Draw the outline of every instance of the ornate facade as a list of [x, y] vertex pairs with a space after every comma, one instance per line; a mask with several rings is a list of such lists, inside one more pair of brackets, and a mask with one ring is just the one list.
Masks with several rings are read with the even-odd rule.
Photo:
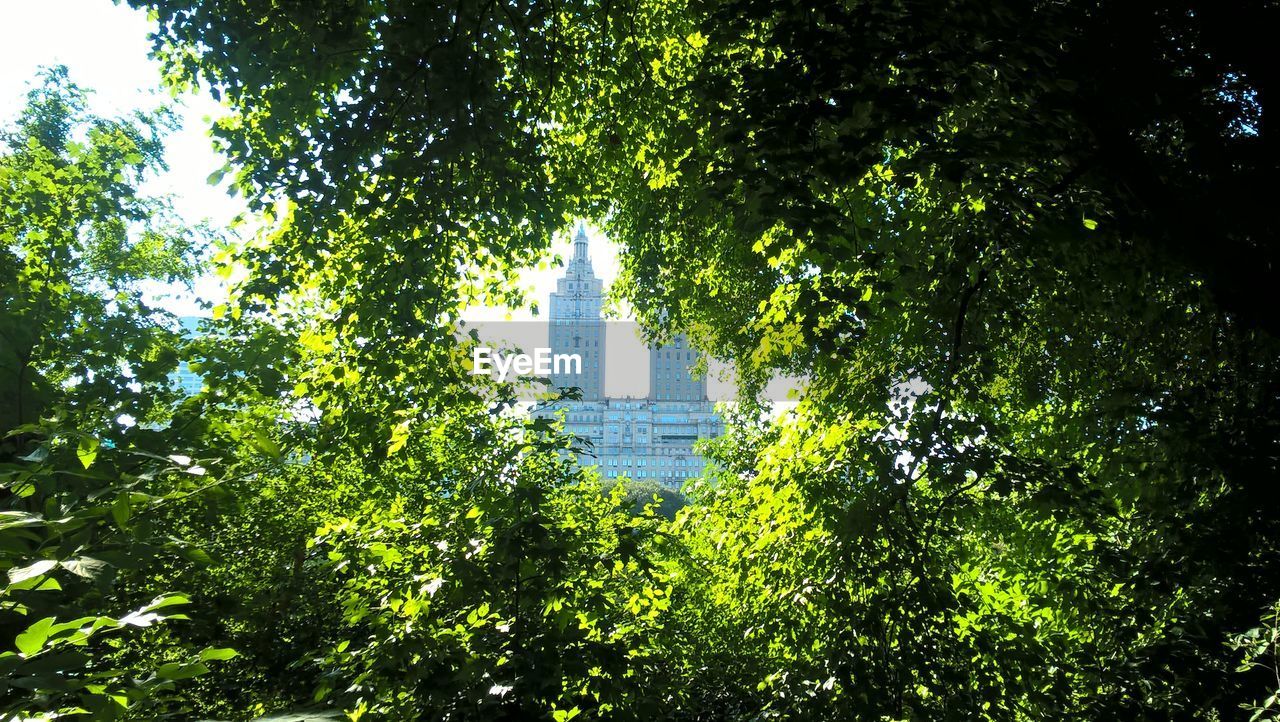
[[649, 348], [649, 391], [646, 397], [608, 397], [605, 393], [605, 325], [601, 315], [603, 283], [592, 270], [585, 230], [580, 227], [575, 237], [573, 257], [550, 300], [550, 344], [552, 353], [579, 353], [582, 357], [582, 374], [553, 375], [552, 382], [560, 388], [579, 387], [582, 400], [562, 401], [538, 413], [548, 415], [563, 413], [566, 430], [583, 441], [579, 462], [584, 466], [596, 466], [603, 479], [627, 478], [652, 480], [674, 488], [701, 474], [706, 462], [693, 450], [696, 441], [722, 435], [725, 426], [707, 397], [707, 380], [695, 378], [691, 372], [699, 354], [678, 336], [672, 343]]

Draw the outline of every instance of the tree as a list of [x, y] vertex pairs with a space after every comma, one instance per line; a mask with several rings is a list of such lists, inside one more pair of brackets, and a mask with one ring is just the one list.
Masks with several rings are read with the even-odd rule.
[[608, 480], [601, 487], [606, 496], [615, 488], [622, 488], [624, 503], [631, 513], [639, 515], [646, 513], [646, 509], [651, 506], [653, 513], [668, 519], [673, 519], [677, 512], [688, 504], [687, 499], [681, 491], [669, 488], [651, 480]]
[[[178, 83], [205, 82], [237, 111], [218, 128], [242, 189], [272, 213], [276, 233], [246, 254], [255, 274], [243, 291], [249, 310], [277, 308], [276, 298], [311, 300], [317, 329], [301, 334], [319, 359], [308, 387], [343, 438], [397, 442], [459, 398], [446, 322], [465, 299], [504, 294], [513, 267], [538, 253], [569, 212], [593, 213], [623, 246], [622, 293], [655, 332], [685, 331], [706, 351], [735, 361], [750, 380], [778, 369], [810, 376], [810, 391], [794, 416], [724, 452], [736, 471], [675, 527], [691, 558], [712, 571], [705, 587], [681, 583], [674, 614], [723, 653], [742, 647], [749, 664], [700, 688], [726, 714], [864, 718], [1225, 717], [1263, 697], [1260, 670], [1238, 675], [1226, 643], [1280, 598], [1276, 519], [1277, 349], [1269, 289], [1275, 287], [1274, 219], [1265, 210], [1277, 163], [1265, 132], [1267, 3], [959, 3], [927, 7], [888, 1], [787, 5], [728, 0], [703, 4], [317, 3], [286, 14], [266, 0], [223, 4], [136, 1], [158, 17], [157, 48]], [[724, 659], [667, 638], [688, 679]]]
[[173, 320], [147, 306], [141, 284], [147, 280], [190, 281], [195, 236], [169, 221], [163, 201], [145, 197], [136, 190], [142, 175], [160, 164], [162, 114], [113, 121], [86, 114], [83, 91], [69, 81], [63, 68], [45, 71], [14, 128], [0, 135], [0, 420], [0, 568], [7, 576], [0, 592], [0, 712], [6, 719], [47, 719], [78, 713], [102, 720], [159, 708], [180, 681], [208, 672], [207, 663], [233, 657], [232, 649], [173, 650], [164, 665], [120, 665], [114, 653], [127, 633], [176, 618], [187, 597], [149, 584], [120, 584], [120, 578], [145, 567], [156, 558], [192, 550], [182, 540], [155, 534], [151, 520], [159, 509], [196, 495], [207, 485], [206, 471], [188, 456], [156, 451], [161, 433], [138, 422], [162, 428], [173, 406], [167, 377], [176, 365], [178, 337], [167, 326]]
[[[1233, 630], [1249, 628], [1279, 591], [1256, 574], [1277, 564], [1276, 527], [1262, 510], [1275, 506], [1275, 317], [1258, 293], [1274, 284], [1273, 222], [1254, 193], [1276, 171], [1260, 118], [1265, 84], [1257, 35], [1243, 26], [1264, 11], [1254, 3], [1136, 10], [1129, 6], [954, 4], [944, 10], [876, 2], [795, 7], [728, 1], [677, 13], [642, 6], [642, 18], [581, 32], [582, 65], [606, 76], [566, 114], [591, 171], [611, 180], [609, 229], [624, 243], [625, 293], [651, 325], [666, 325], [760, 373], [781, 369], [811, 376], [810, 394], [776, 445], [761, 449], [750, 483], [726, 483], [724, 500], [691, 526], [716, 553], [709, 568], [732, 570], [724, 584], [761, 599], [739, 625], [751, 629], [780, 616], [797, 589], [826, 579], [805, 618], [784, 626], [814, 632], [761, 641], [762, 650], [822, 648], [813, 658], [786, 658], [768, 679], [784, 700], [831, 699], [877, 689], [848, 708], [854, 716], [1015, 717], [1053, 709], [1056, 716], [1231, 715], [1262, 679], [1234, 675], [1223, 645]], [[1020, 607], [1042, 610], [1062, 628], [1009, 613]], [[775, 535], [749, 529], [761, 517], [780, 527]], [[1060, 662], [1050, 676], [1039, 660]]]
[[141, 115], [116, 121], [87, 115], [84, 108], [85, 93], [68, 80], [64, 68], [53, 68], [30, 93], [27, 106], [13, 129], [3, 135], [4, 155], [0, 157], [1, 237], [0, 262], [0, 340], [0, 426], [9, 429], [36, 422], [44, 415], [62, 415], [117, 435], [127, 426], [116, 419], [125, 412], [141, 422], [165, 409], [167, 376], [176, 364], [177, 338], [165, 316], [148, 307], [143, 288], [146, 281], [189, 282], [194, 270], [194, 251], [200, 239], [177, 223], [163, 199], [145, 197], [135, 190], [144, 173], [162, 165], [161, 135], [169, 121], [165, 114]]
[[[481, 299], [513, 300], [512, 268], [534, 260], [546, 246], [548, 230], [566, 222], [573, 191], [549, 168], [545, 150], [553, 131], [543, 123], [546, 100], [536, 68], [553, 73], [557, 60], [544, 54], [554, 39], [545, 27], [555, 14], [548, 8], [501, 9], [486, 2], [433, 7], [416, 3], [394, 7], [326, 1], [282, 24], [269, 2], [224, 7], [171, 3], [148, 6], [160, 21], [155, 49], [168, 64], [171, 82], [184, 87], [204, 83], [239, 112], [213, 130], [251, 207], [266, 212], [270, 240], [245, 250], [242, 260], [253, 273], [239, 293], [244, 310], [274, 309], [282, 297], [315, 304], [310, 316], [324, 321], [307, 334], [316, 371], [306, 383], [306, 397], [326, 410], [322, 424], [334, 424], [332, 437], [386, 447], [400, 419], [433, 412], [456, 384], [452, 322], [463, 304]], [[525, 72], [510, 73], [517, 56]], [[191, 54], [192, 42], [206, 50]]]

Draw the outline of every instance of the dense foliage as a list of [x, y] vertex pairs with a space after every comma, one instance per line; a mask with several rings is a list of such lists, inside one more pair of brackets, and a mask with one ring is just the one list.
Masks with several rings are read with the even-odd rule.
[[[819, 2], [454, 3], [131, 0], [151, 13], [168, 84], [215, 94], [231, 111], [213, 133], [262, 230], [219, 254], [222, 273], [244, 280], [191, 341], [144, 301], [142, 281], [191, 279], [196, 240], [136, 185], [160, 160], [161, 115], [109, 121], [84, 114], [78, 90], [56, 71], [38, 85], [0, 154], [0, 431], [0, 563], [8, 576], [0, 614], [0, 714], [248, 719], [293, 710], [359, 719], [958, 719], [1275, 719], [1280, 705], [1280, 347], [1273, 299], [1278, 261], [1268, 195], [1278, 164], [1264, 124], [1268, 3]], [[567, 459], [572, 439], [519, 413], [509, 389], [467, 378], [453, 324], [468, 303], [521, 300], [513, 279], [575, 215], [595, 218], [620, 245], [623, 274], [615, 289], [655, 336], [684, 332], [705, 352], [733, 362], [748, 383], [725, 437], [706, 446], [714, 466], [678, 496], [630, 482], [608, 487]], [[794, 409], [760, 409], [750, 385], [780, 370], [810, 379]], [[204, 390], [183, 400], [167, 380], [180, 357], [204, 375]]]
[[208, 672], [207, 662], [231, 658], [233, 650], [211, 647], [156, 648], [164, 662], [140, 665], [118, 654], [142, 629], [183, 616], [188, 599], [144, 572], [158, 559], [198, 556], [200, 549], [157, 528], [153, 518], [207, 487], [206, 469], [170, 445], [177, 439], [154, 430], [169, 418], [174, 396], [166, 379], [178, 356], [178, 336], [145, 301], [144, 281], [189, 279], [196, 236], [171, 224], [163, 200], [142, 196], [136, 189], [143, 174], [160, 163], [162, 116], [151, 114], [116, 120], [93, 117], [84, 112], [84, 93], [55, 68], [31, 91], [25, 111], [4, 135], [0, 171], [0, 430], [0, 569], [8, 577], [0, 592], [0, 637], [10, 642], [0, 654], [0, 715], [9, 720], [79, 712], [109, 720], [128, 709], [149, 710], [167, 701], [178, 682]]

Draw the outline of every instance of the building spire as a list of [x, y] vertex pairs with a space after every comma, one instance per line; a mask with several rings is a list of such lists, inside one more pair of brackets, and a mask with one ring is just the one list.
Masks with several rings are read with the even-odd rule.
[[586, 233], [584, 224], [580, 221], [577, 232], [574, 238], [574, 260], [589, 262], [588, 246], [589, 240]]

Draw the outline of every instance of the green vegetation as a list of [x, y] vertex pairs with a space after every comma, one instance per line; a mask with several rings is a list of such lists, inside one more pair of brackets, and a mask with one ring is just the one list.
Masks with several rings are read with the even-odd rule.
[[652, 480], [641, 479], [639, 480], [628, 480], [620, 484], [615, 480], [605, 480], [602, 485], [602, 490], [606, 495], [611, 493], [615, 487], [621, 487], [624, 501], [634, 514], [645, 514], [648, 507], [653, 506], [650, 511], [672, 521], [676, 514], [687, 505], [688, 501], [684, 493], [664, 486]]
[[[1280, 349], [1276, 334], [1275, 152], [1264, 131], [1267, 3], [982, 3], [819, 2], [455, 3], [130, 0], [151, 12], [167, 84], [215, 93], [231, 110], [214, 135], [262, 230], [244, 244], [218, 244], [215, 270], [244, 278], [197, 339], [185, 340], [142, 291], [152, 281], [191, 282], [212, 232], [181, 227], [138, 183], [160, 164], [163, 113], [105, 120], [84, 112], [81, 91], [56, 69], [36, 83], [26, 113], [0, 136], [0, 675], [0, 719], [241, 719], [312, 710], [358, 720], [799, 720], [1278, 719], [1277, 605], [1280, 601]], [[469, 303], [522, 301], [513, 280], [577, 216], [594, 218], [620, 245], [623, 275], [615, 289], [656, 336], [685, 332], [700, 349], [733, 362], [749, 383], [726, 436], [707, 445], [715, 469], [677, 498], [631, 482], [607, 488], [563, 453], [571, 443], [551, 424], [514, 415], [511, 389], [466, 378], [451, 324]], [[749, 398], [754, 383], [779, 370], [810, 378], [797, 407], [775, 415]], [[184, 400], [167, 378], [180, 359], [191, 359], [206, 388]]]

